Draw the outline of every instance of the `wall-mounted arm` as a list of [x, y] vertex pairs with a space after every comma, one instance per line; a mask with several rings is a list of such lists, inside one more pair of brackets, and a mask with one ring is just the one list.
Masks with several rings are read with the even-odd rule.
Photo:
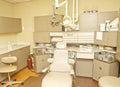
[[68, 16], [68, 0], [62, 1], [64, 2], [59, 3], [59, 0], [55, 0], [55, 5], [56, 9], [64, 5], [65, 3], [66, 5], [65, 17], [66, 16]]

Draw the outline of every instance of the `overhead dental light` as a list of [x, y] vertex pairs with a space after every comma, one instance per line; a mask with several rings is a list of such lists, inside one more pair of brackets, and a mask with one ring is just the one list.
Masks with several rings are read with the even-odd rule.
[[54, 8], [54, 4], [53, 7], [53, 12], [51, 22], [51, 24], [53, 27], [59, 25], [60, 23], [60, 19], [59, 19], [57, 14], [55, 14]]
[[[77, 30], [78, 28], [78, 0], [73, 0], [72, 4], [73, 3], [72, 15], [72, 19], [69, 15], [68, 17], [68, 0], [62, 1], [64, 2], [59, 3], [59, 0], [55, 0], [55, 5], [56, 9], [64, 5], [65, 3], [65, 9], [66, 7], [65, 11], [65, 15], [63, 19], [63, 26], [67, 29]], [[75, 9], [75, 4], [76, 6], [76, 12]], [[75, 11], [76, 13], [76, 19], [75, 16]], [[76, 1], [76, 5], [75, 3]]]

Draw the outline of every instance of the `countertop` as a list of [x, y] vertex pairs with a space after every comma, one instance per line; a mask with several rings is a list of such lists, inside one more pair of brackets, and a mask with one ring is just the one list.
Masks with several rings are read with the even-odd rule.
[[0, 54], [8, 53], [9, 52], [22, 48], [29, 46], [31, 45], [28, 43], [13, 43], [11, 44], [7, 45], [9, 44], [5, 45], [0, 45]]
[[94, 59], [94, 54], [97, 52], [104, 52], [102, 51], [114, 54], [116, 54], [116, 51], [108, 50], [102, 49], [88, 48], [89, 49], [85, 48], [84, 48], [80, 50], [80, 48], [74, 47], [70, 47], [66, 49], [68, 49], [68, 51], [73, 51], [77, 53], [76, 58], [79, 59]]

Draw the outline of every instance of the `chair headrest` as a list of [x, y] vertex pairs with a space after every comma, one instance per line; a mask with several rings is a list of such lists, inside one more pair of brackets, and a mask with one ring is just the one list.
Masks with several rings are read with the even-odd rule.
[[59, 42], [56, 44], [56, 48], [66, 48], [66, 42]]

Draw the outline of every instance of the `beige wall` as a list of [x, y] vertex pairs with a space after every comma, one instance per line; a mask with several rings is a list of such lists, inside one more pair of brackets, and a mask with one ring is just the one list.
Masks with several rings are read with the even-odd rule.
[[[0, 0], [0, 16], [13, 17], [13, 5], [9, 3], [3, 2], [5, 1]], [[0, 34], [0, 44], [5, 44], [9, 42], [9, 41], [14, 42], [18, 39], [16, 39], [16, 34]]]
[[23, 41], [27, 41], [30, 42], [32, 47], [34, 46], [33, 38], [34, 26], [34, 16], [46, 15], [50, 15], [52, 12], [51, 8], [52, 6], [52, 1], [54, 0], [34, 0], [30, 2], [28, 2], [17, 4], [14, 6], [14, 13], [15, 11], [14, 15], [17, 17], [21, 17], [22, 18], [23, 32], [18, 34], [17, 36], [17, 40], [20, 41], [25, 42]]
[[84, 10], [88, 10], [97, 9], [99, 12], [104, 11], [110, 11], [119, 10], [120, 6], [120, 0], [78, 0], [80, 1], [79, 4], [79, 8], [82, 12]]
[[[34, 26], [34, 16], [47, 15], [53, 14], [52, 13], [52, 6], [54, 2], [54, 0], [33, 0], [30, 2], [26, 2], [13, 5], [8, 3], [3, 2], [0, 0], [0, 14], [2, 13], [3, 16], [11, 16], [18, 17], [22, 18], [23, 32], [17, 34], [3, 35], [1, 36], [0, 34], [0, 43], [2, 43], [1, 40], [4, 42], [7, 42], [7, 40], [12, 39], [12, 41], [14, 36], [16, 39], [16, 41], [27, 41], [31, 42], [31, 45], [34, 46], [33, 38]], [[120, 0], [79, 0], [79, 13], [83, 12], [85, 10], [92, 10], [94, 9], [100, 11], [110, 11], [119, 10], [120, 6]], [[56, 12], [59, 12], [57, 13], [63, 14], [64, 10], [64, 6]], [[70, 8], [71, 6], [71, 2], [69, 6]], [[73, 0], [68, 0], [71, 1]], [[12, 37], [7, 37], [10, 36]]]

